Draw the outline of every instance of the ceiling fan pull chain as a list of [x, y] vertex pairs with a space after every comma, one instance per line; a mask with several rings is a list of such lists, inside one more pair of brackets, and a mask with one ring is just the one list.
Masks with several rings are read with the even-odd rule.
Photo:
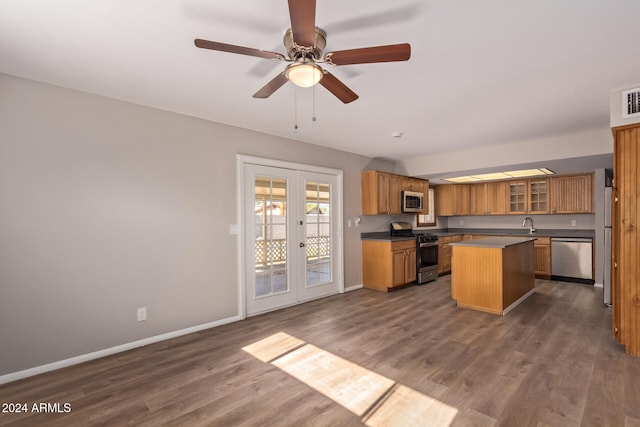
[[298, 117], [297, 101], [297, 88], [294, 84], [294, 130], [297, 131], [298, 127]]
[[312, 110], [312, 121], [315, 122], [316, 122], [317, 118], [316, 120], [315, 107], [316, 107], [315, 96], [315, 89], [316, 85], [315, 84], [312, 88], [312, 99], [313, 97], [312, 103], [313, 101]]

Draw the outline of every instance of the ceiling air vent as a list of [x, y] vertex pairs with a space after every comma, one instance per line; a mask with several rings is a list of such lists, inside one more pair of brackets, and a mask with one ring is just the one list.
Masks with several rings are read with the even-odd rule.
[[628, 90], [622, 92], [623, 112], [623, 118], [640, 117], [640, 88], [637, 88]]

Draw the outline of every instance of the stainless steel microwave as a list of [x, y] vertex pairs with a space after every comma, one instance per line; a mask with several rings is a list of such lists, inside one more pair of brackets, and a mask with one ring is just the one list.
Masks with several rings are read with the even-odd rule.
[[402, 212], [407, 213], [415, 213], [423, 211], [424, 203], [424, 194], [419, 192], [407, 191], [402, 191]]

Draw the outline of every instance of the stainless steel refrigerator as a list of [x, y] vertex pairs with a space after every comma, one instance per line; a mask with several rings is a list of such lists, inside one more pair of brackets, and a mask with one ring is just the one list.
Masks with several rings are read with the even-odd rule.
[[612, 187], [605, 187], [604, 198], [604, 267], [604, 305], [611, 305], [611, 266], [612, 234], [612, 230], [611, 226], [612, 222]]

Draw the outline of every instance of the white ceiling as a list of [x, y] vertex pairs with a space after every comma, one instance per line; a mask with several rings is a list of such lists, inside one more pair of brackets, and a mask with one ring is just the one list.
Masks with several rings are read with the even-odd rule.
[[[286, 66], [281, 62], [196, 48], [192, 40], [200, 38], [285, 53], [281, 38], [290, 24], [286, 0], [217, 1], [213, 0], [0, 0], [0, 72], [289, 138], [366, 155], [400, 160], [436, 153], [510, 143], [609, 125], [609, 92], [640, 83], [640, 60], [638, 38], [639, 0], [422, 0], [318, 0], [316, 25], [327, 31], [327, 51], [408, 42], [412, 45], [412, 58], [407, 62], [331, 67], [330, 71], [361, 97], [345, 106], [322, 87], [296, 90], [290, 82], [265, 101], [251, 96]], [[395, 132], [403, 132], [400, 139], [390, 136]], [[312, 121], [314, 105], [317, 121]]]

